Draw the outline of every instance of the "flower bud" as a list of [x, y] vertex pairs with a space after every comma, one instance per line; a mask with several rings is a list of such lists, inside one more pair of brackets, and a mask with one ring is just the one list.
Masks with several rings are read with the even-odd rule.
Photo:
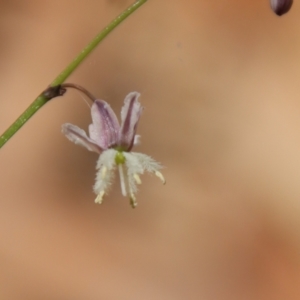
[[270, 4], [273, 11], [279, 16], [280, 16], [288, 12], [290, 9], [293, 3], [293, 0], [270, 0]]

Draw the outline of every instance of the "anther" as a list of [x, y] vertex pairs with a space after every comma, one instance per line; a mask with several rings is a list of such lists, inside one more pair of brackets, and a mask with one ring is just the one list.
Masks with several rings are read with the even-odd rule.
[[137, 184], [141, 184], [142, 182], [138, 174], [135, 173], [133, 176], [133, 177], [135, 180]]
[[157, 171], [155, 171], [155, 175], [161, 180], [163, 184], [166, 184], [166, 181], [164, 177], [161, 172]]
[[101, 204], [103, 200], [103, 197], [105, 193], [102, 189], [98, 195], [95, 200], [95, 203], [97, 203]]
[[137, 202], [135, 197], [134, 194], [131, 194], [130, 199], [130, 203], [133, 209], [134, 208], [137, 206]]

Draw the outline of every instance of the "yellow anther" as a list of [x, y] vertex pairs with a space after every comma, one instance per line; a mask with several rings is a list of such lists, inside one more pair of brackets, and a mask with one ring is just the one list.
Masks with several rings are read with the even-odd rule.
[[130, 195], [130, 203], [133, 209], [134, 208], [137, 206], [137, 202], [135, 197], [133, 193]]
[[102, 189], [98, 195], [95, 200], [95, 203], [97, 203], [101, 204], [103, 200], [103, 197], [105, 193]]
[[138, 174], [135, 173], [133, 176], [133, 177], [135, 180], [137, 184], [141, 184], [142, 182]]
[[161, 180], [163, 184], [166, 184], [166, 181], [164, 177], [161, 172], [157, 171], [155, 171], [155, 175]]

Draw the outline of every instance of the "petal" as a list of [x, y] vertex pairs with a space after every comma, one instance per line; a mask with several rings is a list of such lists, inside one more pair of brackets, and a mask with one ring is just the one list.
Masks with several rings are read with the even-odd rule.
[[102, 152], [102, 149], [91, 139], [86, 135], [85, 131], [74, 125], [67, 123], [62, 125], [62, 132], [68, 139], [76, 144], [86, 147], [89, 151], [100, 153]]
[[89, 130], [90, 137], [97, 142], [97, 143], [101, 148], [106, 149], [114, 145], [117, 145], [118, 141], [119, 133], [120, 128], [119, 123], [115, 114], [108, 103], [102, 100], [96, 100], [93, 104], [91, 109], [91, 113], [93, 122], [94, 123], [90, 125]]
[[141, 141], [141, 136], [140, 135], [136, 135], [135, 134], [134, 139], [133, 145], [138, 145], [141, 143], [140, 139]]
[[122, 123], [120, 133], [120, 140], [119, 145], [123, 147], [128, 151], [132, 148], [134, 142], [134, 138], [136, 131], [138, 122], [143, 108], [141, 106], [138, 99], [140, 95], [138, 92], [130, 92], [126, 97], [124, 101], [124, 105], [121, 111], [121, 117]]

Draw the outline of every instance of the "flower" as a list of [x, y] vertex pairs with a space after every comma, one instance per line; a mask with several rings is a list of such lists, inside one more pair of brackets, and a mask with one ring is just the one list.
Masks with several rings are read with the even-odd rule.
[[62, 126], [62, 131], [70, 141], [85, 147], [90, 151], [100, 154], [96, 168], [98, 170], [94, 187], [94, 191], [97, 195], [95, 202], [101, 204], [103, 199], [112, 183], [116, 169], [118, 169], [123, 197], [129, 196], [130, 202], [133, 208], [137, 205], [135, 194], [137, 193], [137, 185], [141, 184], [140, 175], [147, 171], [155, 174], [165, 184], [165, 179], [159, 170], [163, 167], [157, 162], [149, 156], [141, 153], [130, 152], [134, 145], [138, 143], [139, 137], [136, 133], [137, 125], [143, 109], [138, 100], [140, 94], [136, 92], [131, 92], [126, 97], [121, 112], [121, 127], [119, 124], [118, 119], [108, 103], [102, 100], [95, 100], [91, 108], [92, 124], [89, 125], [89, 137], [85, 131], [74, 125], [67, 123]]
[[270, 0], [270, 4], [273, 11], [279, 16], [280, 16], [288, 12], [292, 6], [293, 2], [293, 0]]

